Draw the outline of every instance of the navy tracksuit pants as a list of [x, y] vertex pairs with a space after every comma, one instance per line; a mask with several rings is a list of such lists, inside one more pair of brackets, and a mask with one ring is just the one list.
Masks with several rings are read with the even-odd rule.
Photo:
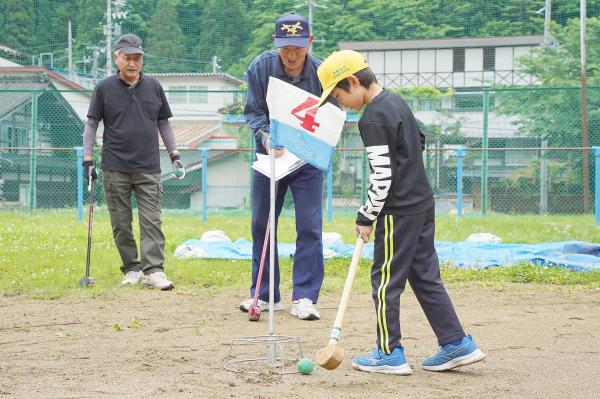
[[379, 348], [388, 355], [395, 348], [401, 346], [400, 315], [400, 297], [408, 280], [441, 346], [462, 338], [465, 334], [449, 297], [440, 278], [439, 261], [434, 247], [435, 217], [434, 206], [421, 214], [397, 216], [380, 214], [378, 218], [375, 233], [374, 259], [371, 272], [372, 294], [377, 315], [377, 341]]
[[[293, 268], [293, 285], [292, 300], [307, 298], [316, 303], [318, 298], [324, 275], [324, 269], [322, 239], [322, 211], [323, 171], [307, 164], [278, 181], [276, 201], [276, 232], [278, 219], [281, 212], [286, 192], [289, 186], [295, 205], [295, 216], [297, 237]], [[263, 245], [269, 216], [270, 202], [270, 179], [253, 169], [252, 202], [252, 219], [251, 226], [253, 243], [251, 296], [254, 297]], [[259, 298], [265, 301], [269, 301], [269, 252], [267, 248], [262, 282]], [[277, 249], [275, 253], [274, 278], [274, 299], [277, 303], [281, 300], [279, 286], [280, 278]]]

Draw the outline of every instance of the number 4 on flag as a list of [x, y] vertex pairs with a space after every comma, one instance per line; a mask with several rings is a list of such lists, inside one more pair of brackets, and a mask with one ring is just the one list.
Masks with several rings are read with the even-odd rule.
[[309, 97], [306, 100], [291, 111], [291, 114], [301, 121], [301, 126], [306, 130], [314, 133], [316, 128], [320, 126], [320, 123], [315, 122], [315, 118], [318, 108], [316, 107], [310, 109], [304, 113], [304, 117], [300, 116], [299, 113], [304, 110], [314, 106], [318, 103], [318, 100]]

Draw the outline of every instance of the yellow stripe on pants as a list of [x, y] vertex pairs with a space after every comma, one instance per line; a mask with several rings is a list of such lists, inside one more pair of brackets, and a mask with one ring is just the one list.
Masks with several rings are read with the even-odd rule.
[[385, 215], [384, 220], [384, 261], [381, 270], [381, 278], [380, 285], [378, 289], [378, 310], [377, 315], [382, 349], [384, 353], [389, 354], [391, 353], [389, 346], [389, 334], [387, 326], [385, 309], [386, 305], [385, 294], [386, 296], [386, 289], [390, 280], [391, 263], [393, 256], [393, 217], [390, 215]]

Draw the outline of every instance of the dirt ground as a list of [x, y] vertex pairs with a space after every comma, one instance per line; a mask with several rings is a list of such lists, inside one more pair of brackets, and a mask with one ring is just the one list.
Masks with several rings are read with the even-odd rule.
[[[346, 349], [346, 359], [334, 372], [318, 369], [311, 375], [278, 375], [266, 364], [260, 363], [243, 367], [260, 371], [258, 375], [226, 371], [223, 367], [232, 339], [265, 334], [268, 330], [267, 313], [256, 323], [252, 323], [236, 308], [244, 293], [232, 292], [197, 296], [133, 289], [127, 289], [115, 299], [38, 301], [16, 297], [0, 297], [0, 397], [31, 398], [303, 398], [472, 398], [476, 397], [497, 398], [583, 398], [600, 397], [600, 292], [540, 285], [508, 285], [495, 287], [449, 285], [449, 290], [464, 326], [488, 356], [483, 362], [450, 372], [432, 373], [419, 369], [420, 360], [438, 350], [434, 336], [412, 292], [405, 292], [402, 301], [403, 344], [414, 371], [411, 376], [378, 375], [351, 369], [350, 358], [369, 349], [374, 345], [374, 312], [369, 294], [353, 294], [340, 344]], [[326, 295], [319, 303], [322, 316], [320, 321], [299, 321], [286, 312], [276, 312], [275, 329], [276, 334], [299, 337], [304, 353], [310, 355], [326, 344], [339, 299], [334, 295]], [[264, 345], [235, 346], [233, 353], [241, 358], [266, 355]], [[297, 346], [285, 343], [285, 355], [296, 356]]]

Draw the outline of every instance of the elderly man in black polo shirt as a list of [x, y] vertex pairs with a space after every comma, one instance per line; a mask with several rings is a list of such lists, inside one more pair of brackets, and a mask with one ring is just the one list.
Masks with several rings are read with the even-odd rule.
[[[143, 54], [141, 38], [127, 33], [115, 42], [115, 60], [118, 70], [116, 74], [100, 81], [96, 87], [91, 100], [84, 135], [84, 165], [86, 179], [96, 179], [97, 175], [92, 155], [94, 140], [100, 119], [104, 122], [102, 165], [105, 197], [110, 216], [114, 240], [122, 260], [121, 269], [124, 275], [121, 285], [136, 285], [140, 282], [143, 286], [170, 291], [174, 286], [164, 273], [164, 249], [165, 239], [161, 229], [161, 206], [163, 194], [160, 177], [159, 132], [169, 153], [177, 178], [185, 177], [185, 170], [176, 147], [173, 132], [168, 120], [172, 114], [162, 87], [158, 81], [142, 74]], [[131, 197], [133, 191], [136, 195], [140, 225], [140, 259], [132, 230], [132, 214]]]

